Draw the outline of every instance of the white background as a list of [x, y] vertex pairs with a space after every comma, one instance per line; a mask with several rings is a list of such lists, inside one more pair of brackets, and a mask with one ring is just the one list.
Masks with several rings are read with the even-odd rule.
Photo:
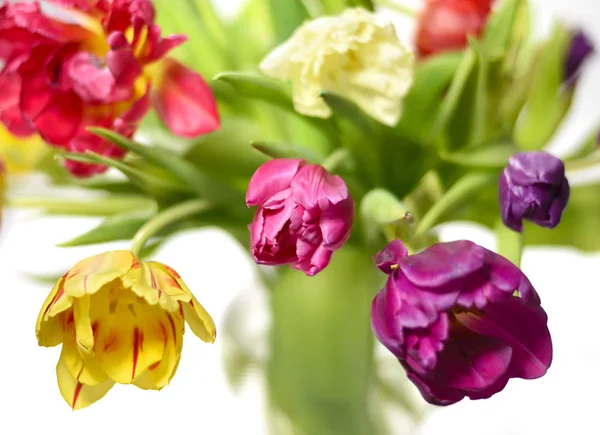
[[[67, 269], [81, 258], [115, 247], [127, 248], [127, 244], [61, 249], [53, 246], [90, 228], [96, 221], [92, 219], [38, 218], [33, 213], [9, 211], [5, 216], [0, 243], [1, 300], [0, 331], [0, 434], [120, 434], [131, 433], [266, 434], [264, 382], [260, 375], [249, 377], [239, 393], [235, 395], [224, 378], [221, 361], [222, 339], [212, 345], [204, 344], [188, 332], [180, 367], [171, 385], [160, 392], [146, 392], [133, 387], [117, 385], [105, 398], [89, 408], [73, 413], [62, 399], [56, 386], [55, 367], [60, 348], [39, 348], [35, 340], [34, 325], [39, 308], [50, 288], [25, 279], [24, 273], [50, 274]], [[547, 377], [534, 381], [512, 380], [503, 392], [486, 401], [465, 401], [447, 408], [433, 408], [417, 431], [422, 435], [452, 434], [473, 435], [600, 434], [597, 413], [600, 384], [600, 328], [597, 321], [600, 298], [598, 279], [600, 255], [583, 255], [567, 249], [530, 249], [525, 253], [523, 267], [542, 296], [554, 342], [555, 358]], [[217, 231], [192, 231], [173, 237], [154, 257], [177, 269], [218, 324], [222, 326], [227, 306], [237, 296], [243, 298], [242, 311], [253, 326], [248, 333], [259, 337], [268, 325], [265, 298], [244, 250]], [[600, 81], [600, 61], [596, 59], [588, 64], [569, 124], [556, 138], [553, 149], [559, 151], [578, 141], [599, 115]], [[574, 25], [583, 25], [600, 48], [600, 6], [597, 0], [534, 0], [539, 28], [543, 33], [553, 18], [558, 17]], [[485, 232], [463, 225], [456, 225], [443, 231], [445, 239], [468, 238], [493, 249], [493, 239]], [[398, 20], [400, 36], [407, 39], [411, 32], [406, 20]], [[219, 0], [219, 8], [228, 13], [239, 0]], [[258, 339], [250, 344], [258, 354], [264, 353], [264, 343]], [[398, 435], [409, 433], [398, 428]]]

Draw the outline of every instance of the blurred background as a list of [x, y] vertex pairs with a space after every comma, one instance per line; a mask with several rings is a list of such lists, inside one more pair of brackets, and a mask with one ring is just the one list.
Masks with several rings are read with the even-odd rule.
[[[98, 224], [97, 219], [38, 216], [33, 212], [8, 210], [5, 214], [0, 239], [0, 267], [4, 295], [0, 323], [2, 346], [0, 360], [0, 434], [22, 434], [41, 432], [46, 434], [167, 433], [230, 434], [284, 434], [285, 419], [269, 414], [264, 369], [268, 353], [267, 336], [270, 324], [267, 294], [245, 249], [219, 230], [182, 231], [165, 243], [153, 257], [176, 268], [218, 324], [219, 337], [213, 346], [188, 338], [177, 375], [166, 389], [155, 393], [119, 385], [94, 406], [74, 413], [64, 403], [56, 386], [55, 365], [61, 348], [39, 349], [33, 332], [38, 310], [52, 284], [31, 279], [31, 274], [43, 277], [61, 273], [83, 257], [114, 248], [128, 248], [128, 243], [62, 249], [55, 246]], [[503, 392], [485, 401], [463, 401], [446, 409], [426, 405], [412, 386], [404, 381], [401, 367], [381, 348], [381, 363], [389, 370], [390, 386], [406, 391], [410, 402], [399, 406], [392, 390], [378, 402], [393, 423], [393, 434], [448, 435], [517, 435], [551, 433], [599, 434], [600, 428], [595, 415], [600, 381], [600, 342], [595, 340], [597, 309], [600, 304], [598, 273], [600, 255], [585, 255], [568, 249], [526, 249], [522, 266], [542, 296], [554, 342], [555, 358], [546, 377], [533, 381], [512, 380]], [[600, 55], [587, 63], [569, 120], [553, 141], [551, 150], [559, 155], [587, 133], [600, 113]], [[544, 35], [553, 20], [560, 19], [575, 27], [582, 26], [600, 48], [600, 3], [596, 0], [532, 0], [537, 30]], [[494, 236], [472, 225], [453, 224], [442, 228], [442, 240], [470, 239], [493, 250]], [[32, 177], [15, 182], [15, 193], [44, 194], [43, 179]], [[244, 0], [215, 0], [215, 4], [225, 17], [231, 16]], [[411, 19], [395, 18], [400, 38], [409, 41], [413, 32]], [[397, 0], [417, 9], [421, 1]]]

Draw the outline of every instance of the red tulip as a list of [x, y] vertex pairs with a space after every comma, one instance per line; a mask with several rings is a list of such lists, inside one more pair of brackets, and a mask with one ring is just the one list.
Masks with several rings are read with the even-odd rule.
[[[200, 75], [179, 64], [176, 73], [172, 73], [174, 61], [165, 57], [169, 51], [188, 40], [185, 35], [173, 35], [163, 38], [159, 26], [154, 23], [155, 13], [151, 0], [49, 0], [62, 12], [56, 16], [69, 17], [69, 23], [43, 13], [38, 3], [8, 3], [0, 7], [0, 59], [5, 65], [0, 71], [0, 120], [14, 135], [25, 136], [37, 133], [48, 143], [72, 152], [92, 151], [110, 157], [121, 157], [125, 152], [86, 131], [88, 126], [100, 126], [113, 129], [123, 135], [131, 137], [152, 103], [156, 102], [158, 114], [175, 135], [191, 137], [219, 128], [219, 118], [215, 101], [209, 87]], [[106, 167], [68, 161], [67, 167], [75, 176], [88, 176], [104, 171]], [[183, 87], [195, 90], [191, 95], [180, 91]]]
[[493, 0], [428, 0], [418, 22], [416, 38], [416, 48], [420, 57], [425, 57], [430, 55], [444, 52], [461, 50], [467, 45], [468, 35], [477, 37], [481, 35], [490, 13]]

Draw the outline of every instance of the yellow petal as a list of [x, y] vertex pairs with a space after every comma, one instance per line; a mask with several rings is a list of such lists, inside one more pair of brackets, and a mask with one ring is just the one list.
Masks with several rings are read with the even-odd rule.
[[176, 281], [168, 274], [164, 268], [157, 267], [160, 263], [139, 261], [122, 279], [124, 286], [130, 288], [137, 295], [145, 299], [149, 304], [154, 305], [158, 303], [164, 309], [170, 312], [176, 312], [179, 308], [177, 300], [190, 300], [190, 296], [179, 288]]
[[190, 297], [188, 301], [180, 299], [180, 305], [185, 318], [193, 333], [205, 342], [214, 342], [216, 335], [216, 328], [213, 320], [209, 313], [204, 308], [196, 299], [179, 274], [173, 269], [168, 266], [158, 263], [154, 263], [163, 270], [168, 273], [177, 284], [178, 288]]
[[183, 345], [184, 323], [181, 313], [171, 313], [165, 312], [159, 324], [164, 340], [164, 351], [160, 362], [150, 366], [147, 371], [133, 383], [142, 389], [155, 389], [160, 390], [168, 384], [176, 372], [180, 359]]
[[74, 300], [74, 319], [77, 345], [78, 345], [80, 351], [85, 355], [89, 356], [93, 355], [94, 341], [94, 337], [92, 329], [91, 314], [91, 298], [88, 294]]
[[95, 385], [86, 385], [78, 381], [70, 373], [62, 358], [60, 358], [56, 368], [58, 385], [61, 394], [67, 403], [71, 406], [73, 410], [84, 408], [90, 405], [103, 397], [114, 385], [114, 381], [108, 380], [102, 383]]
[[97, 345], [95, 349], [97, 357], [101, 359], [103, 369], [109, 377], [117, 382], [125, 384], [131, 383], [142, 373], [162, 359], [165, 345], [163, 334], [160, 325], [160, 320], [165, 313], [160, 308], [143, 303], [138, 303], [119, 307], [115, 312], [107, 317], [106, 321], [107, 327], [103, 326], [99, 333]]
[[50, 347], [55, 346], [61, 343], [63, 331], [62, 327], [63, 319], [60, 314], [71, 307], [71, 300], [65, 295], [63, 286], [66, 275], [58, 281], [48, 296], [43, 304], [37, 319], [36, 326], [36, 335], [40, 346], [45, 346]]
[[97, 385], [106, 382], [108, 378], [104, 372], [100, 361], [94, 357], [86, 357], [80, 353], [75, 337], [75, 332], [71, 326], [65, 333], [65, 337], [60, 357], [71, 376], [79, 382], [87, 386]]
[[129, 251], [111, 251], [85, 259], [75, 265], [67, 275], [64, 284], [64, 290], [67, 295], [73, 297], [80, 297], [86, 294], [90, 295], [98, 291], [106, 284], [125, 275], [130, 269], [136, 259], [134, 255]]
[[213, 343], [216, 338], [216, 327], [212, 318], [210, 315], [196, 299], [192, 296], [192, 300], [188, 303], [181, 303], [183, 309], [185, 320], [188, 324], [195, 335], [205, 342]]

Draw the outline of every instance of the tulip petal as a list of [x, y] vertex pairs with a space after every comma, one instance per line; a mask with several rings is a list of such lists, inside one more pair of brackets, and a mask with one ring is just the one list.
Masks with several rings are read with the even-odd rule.
[[518, 298], [514, 297], [501, 303], [487, 305], [481, 317], [470, 312], [457, 315], [457, 319], [465, 326], [479, 334], [486, 334], [497, 338], [513, 348], [513, 360], [510, 371], [511, 377], [518, 377], [526, 379], [534, 379], [543, 376], [551, 365], [553, 352], [551, 338], [547, 325], [547, 315], [541, 307], [534, 305], [526, 305]]
[[167, 385], [174, 375], [178, 367], [181, 355], [183, 343], [184, 325], [185, 325], [183, 316], [179, 313], [175, 314], [168, 313], [164, 313], [164, 318], [159, 324], [163, 335], [164, 343], [164, 350], [162, 358], [156, 365], [150, 366], [147, 372], [151, 383], [155, 389], [160, 389]]
[[179, 289], [187, 294], [191, 298], [188, 302], [182, 301], [179, 303], [184, 315], [184, 318], [190, 327], [193, 333], [203, 341], [213, 343], [216, 337], [216, 327], [211, 316], [198, 301], [176, 271], [168, 266], [161, 265], [179, 285]]
[[467, 240], [460, 240], [451, 242], [436, 244], [417, 254], [399, 260], [399, 266], [401, 270], [413, 284], [419, 287], [433, 288], [442, 287], [454, 280], [463, 278], [484, 268], [485, 252], [483, 248]]
[[67, 403], [75, 410], [84, 408], [94, 403], [103, 397], [114, 385], [114, 381], [108, 380], [100, 384], [89, 386], [77, 381], [70, 373], [65, 364], [64, 360], [60, 358], [56, 368], [58, 385], [61, 394]]
[[65, 296], [64, 287], [63, 287], [66, 276], [66, 273], [55, 285], [43, 304], [36, 322], [36, 334], [39, 346], [45, 346], [50, 347], [55, 346], [61, 343], [63, 338], [63, 326], [62, 328], [63, 316], [59, 315], [71, 307], [71, 302], [69, 298]]
[[71, 326], [65, 334], [65, 338], [60, 357], [72, 377], [82, 384], [90, 386], [104, 383], [108, 378], [102, 368], [100, 361], [94, 357], [85, 357], [80, 353], [78, 344], [75, 337], [75, 332]]
[[293, 179], [302, 165], [306, 162], [301, 159], [295, 159], [279, 158], [270, 160], [261, 165], [253, 175], [249, 183], [246, 198], [246, 203], [248, 207], [259, 205], [265, 202], [278, 193], [289, 188]]
[[408, 254], [408, 250], [400, 239], [394, 239], [386, 247], [375, 255], [374, 260], [378, 268], [387, 274], [393, 273], [392, 265], [397, 265], [400, 258], [406, 257]]
[[91, 299], [88, 294], [74, 300], [74, 318], [76, 337], [76, 341], [79, 349], [83, 355], [90, 356], [93, 354], [94, 340], [94, 336], [92, 328], [91, 315]]
[[113, 315], [106, 317], [106, 327], [103, 321], [103, 328], [99, 333], [96, 353], [101, 360], [103, 369], [110, 378], [119, 383], [130, 384], [141, 374], [155, 364], [159, 363], [163, 357], [165, 346], [164, 335], [160, 326], [160, 320], [164, 314], [161, 308], [143, 303], [119, 305]]
[[444, 374], [444, 378], [449, 386], [468, 391], [479, 391], [487, 389], [506, 374], [511, 362], [512, 348], [496, 338], [473, 333], [467, 330], [453, 333], [446, 343], [443, 351], [439, 356], [439, 361], [438, 365]]
[[220, 122], [215, 99], [210, 88], [201, 75], [171, 59], [164, 59], [162, 75], [157, 82], [151, 97], [153, 105], [161, 119], [175, 135], [192, 138], [219, 129]]
[[64, 291], [68, 296], [77, 298], [87, 294], [91, 295], [95, 293], [105, 285], [114, 280], [123, 276], [130, 270], [135, 259], [134, 255], [129, 251], [112, 251], [90, 257], [76, 264], [67, 275], [64, 284]]

